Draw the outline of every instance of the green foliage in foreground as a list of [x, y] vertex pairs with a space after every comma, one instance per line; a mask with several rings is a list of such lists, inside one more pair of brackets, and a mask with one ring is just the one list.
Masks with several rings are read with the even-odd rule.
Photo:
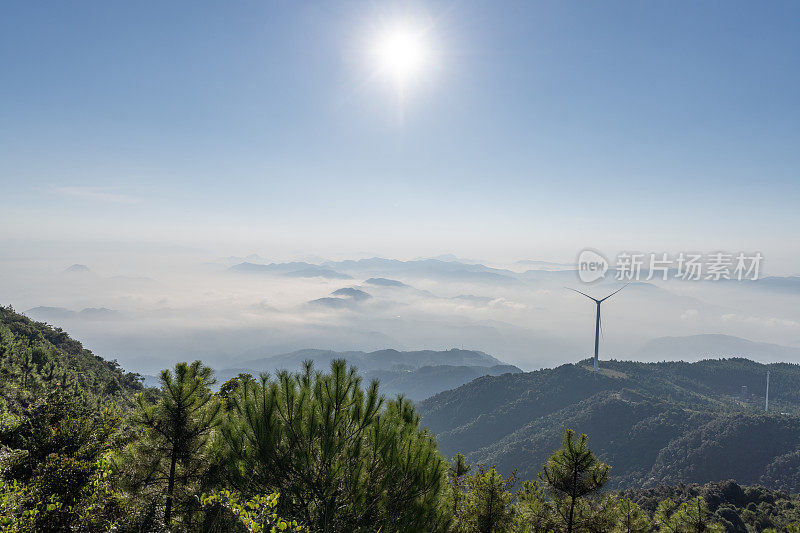
[[580, 524], [586, 521], [592, 521], [592, 517], [582, 517], [581, 500], [587, 496], [598, 492], [608, 480], [609, 466], [600, 462], [588, 448], [586, 435], [581, 435], [576, 439], [573, 430], [567, 430], [564, 435], [562, 447], [552, 455], [544, 466], [540, 477], [548, 486], [553, 497], [554, 508], [565, 529], [568, 533], [580, 528]]
[[174, 373], [164, 369], [160, 377], [162, 395], [156, 403], [149, 402], [143, 394], [136, 395], [137, 408], [132, 417], [135, 425], [141, 429], [139, 437], [128, 449], [127, 454], [122, 456], [122, 464], [130, 466], [130, 490], [138, 494], [147, 493], [153, 498], [164, 497], [164, 522], [167, 527], [171, 527], [173, 510], [188, 515], [197, 510], [198, 502], [195, 494], [204, 490], [209, 480], [209, 458], [213, 456], [214, 429], [220, 424], [221, 401], [208, 389], [213, 382], [211, 370], [197, 361], [190, 365], [185, 363], [176, 364]]
[[36, 402], [16, 422], [4, 424], [0, 430], [2, 485], [0, 489], [0, 507], [2, 511], [1, 530], [18, 532], [65, 531], [80, 523], [86, 531], [105, 531], [125, 512], [124, 498], [112, 488], [111, 469], [108, 458], [112, 435], [119, 426], [119, 414], [109, 410], [98, 412], [80, 403], [80, 400], [56, 392]]
[[232, 397], [228, 422], [222, 426], [227, 478], [236, 489], [245, 494], [278, 492], [283, 495], [278, 507], [284, 513], [319, 531], [432, 531], [444, 529], [447, 519], [440, 508], [439, 494], [444, 489], [446, 464], [439, 455], [433, 438], [419, 427], [419, 417], [411, 403], [401, 397], [387, 402], [379, 395], [377, 382], [372, 383], [364, 390], [354, 368], [347, 369], [344, 361], [333, 361], [330, 374], [315, 373], [309, 364], [300, 374], [281, 373], [274, 381], [264, 376], [258, 381], [245, 379]]
[[276, 509], [280, 495], [274, 492], [268, 496], [256, 496], [243, 502], [236, 496], [229, 491], [224, 489], [219, 492], [201, 496], [200, 500], [202, 509], [229, 513], [229, 523], [237, 523], [244, 527], [248, 533], [302, 532], [306, 529], [295, 521], [287, 521], [278, 516]]
[[282, 373], [275, 379], [240, 376], [216, 394], [210, 391], [211, 372], [199, 362], [178, 364], [173, 371], [163, 371], [161, 392], [154, 403], [141, 396], [124, 425], [117, 410], [95, 411], [74, 398], [55, 395], [39, 402], [20, 417], [5, 412], [0, 438], [6, 447], [1, 460], [3, 483], [0, 487], [0, 531], [17, 532], [85, 531], [322, 532], [450, 532], [455, 533], [632, 532], [761, 531], [760, 525], [790, 530], [791, 512], [757, 523], [748, 520], [749, 507], [740, 513], [744, 529], [733, 529], [721, 504], [710, 510], [709, 497], [697, 494], [623, 495], [603, 491], [611, 469], [591, 453], [587, 436], [565, 431], [561, 445], [542, 467], [538, 479], [519, 482], [513, 474], [506, 478], [493, 468], [478, 464], [474, 471], [459, 454], [448, 468], [430, 435], [419, 427], [419, 418], [411, 404], [402, 398], [386, 402], [374, 383], [364, 390], [355, 371], [337, 360], [329, 373], [314, 372], [309, 365], [301, 374]]

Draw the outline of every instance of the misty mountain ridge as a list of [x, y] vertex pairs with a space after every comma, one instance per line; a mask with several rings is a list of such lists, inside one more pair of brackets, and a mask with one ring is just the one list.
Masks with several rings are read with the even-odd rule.
[[408, 287], [408, 285], [404, 283], [399, 281], [386, 278], [370, 278], [364, 281], [367, 284], [378, 286], [387, 287]]
[[360, 289], [353, 287], [347, 287], [335, 290], [332, 294], [336, 296], [342, 296], [351, 298], [355, 300], [362, 300], [371, 298], [370, 294]]
[[449, 280], [497, 283], [517, 283], [516, 273], [509, 270], [493, 268], [478, 264], [472, 264], [434, 259], [424, 259], [408, 261], [375, 257], [367, 259], [336, 261], [323, 261], [318, 265], [305, 262], [296, 262], [263, 264], [244, 262], [232, 266], [227, 270], [242, 273], [271, 273], [293, 277], [320, 277], [332, 279], [349, 279], [360, 276], [367, 276], [380, 279], [381, 275], [385, 273], [396, 275], [414, 277], [444, 278]]
[[85, 308], [79, 311], [72, 310], [62, 307], [56, 307], [40, 306], [34, 308], [28, 309], [25, 313], [33, 318], [47, 322], [57, 321], [64, 319], [81, 319], [96, 320], [117, 319], [122, 317], [122, 314], [118, 311], [102, 307], [97, 308], [93, 307]]
[[746, 357], [750, 359], [765, 361], [800, 360], [800, 348], [762, 342], [757, 342], [734, 336], [721, 334], [698, 334], [698, 335], [656, 338], [649, 341], [637, 351], [632, 354], [632, 359], [639, 359], [645, 357], [650, 360], [659, 359], [668, 360], [685, 359]]
[[344, 359], [361, 371], [382, 370], [411, 370], [427, 366], [437, 366], [441, 365], [491, 367], [506, 364], [497, 358], [480, 351], [453, 348], [449, 350], [439, 351], [432, 350], [400, 351], [393, 349], [386, 349], [369, 352], [359, 351], [346, 351], [342, 352], [320, 349], [303, 349], [283, 354], [241, 362], [240, 366], [264, 371], [285, 370], [295, 371], [301, 368], [304, 361], [311, 360], [317, 368], [325, 369], [336, 359]]
[[789, 276], [783, 277], [769, 276], [757, 280], [753, 286], [762, 289], [779, 292], [800, 293], [800, 276]]
[[282, 263], [260, 264], [248, 262], [244, 262], [231, 266], [228, 270], [232, 272], [251, 274], [276, 274], [288, 277], [301, 278], [310, 278], [317, 277], [329, 279], [351, 279], [351, 276], [337, 272], [333, 270], [303, 262]]
[[[410, 260], [374, 258], [331, 261], [317, 257], [270, 263], [269, 254], [254, 256], [241, 254], [236, 265], [218, 263], [212, 271], [198, 258], [152, 270], [149, 265], [112, 266], [77, 256], [48, 269], [31, 265], [30, 280], [4, 279], [4, 295], [23, 309], [49, 306], [78, 311], [82, 308], [106, 308], [123, 314], [112, 329], [84, 314], [31, 311], [40, 319], [67, 326], [89, 346], [112, 353], [129, 368], [153, 374], [164, 361], [190, 360], [200, 355], [214, 367], [227, 364], [230, 353], [276, 354], [312, 346], [336, 346], [349, 350], [374, 350], [389, 346], [401, 348], [468, 344], [527, 370], [569, 362], [591, 353], [593, 321], [591, 304], [563, 287], [575, 287], [600, 298], [622, 286], [618, 280], [605, 279], [584, 288], [574, 271], [522, 270], [526, 265], [515, 263], [506, 268], [457, 261], [450, 257]], [[649, 340], [664, 335], [686, 335], [713, 332], [790, 346], [797, 341], [797, 293], [787, 288], [778, 299], [768, 283], [794, 283], [790, 278], [769, 278], [748, 284], [745, 293], [736, 283], [653, 281], [633, 283], [604, 307], [605, 340], [602, 353], [653, 360], [638, 348]], [[679, 351], [656, 359], [735, 355], [752, 356], [747, 351], [701, 350]], [[73, 261], [91, 267], [91, 274], [61, 275], [61, 270]], [[786, 359], [800, 363], [800, 356], [791, 354]], [[140, 278], [106, 277], [122, 273]], [[769, 355], [751, 354], [756, 359], [769, 360]], [[367, 298], [351, 289], [371, 295]]]
[[74, 264], [63, 270], [63, 273], [87, 273], [92, 271], [86, 265], [82, 264]]
[[[379, 369], [359, 372], [366, 383], [375, 380], [379, 381], [381, 394], [390, 397], [401, 395], [415, 402], [421, 401], [443, 391], [453, 389], [482, 376], [496, 376], [508, 373], [518, 373], [523, 371], [512, 365], [477, 366], [431, 365], [412, 369]], [[261, 373], [251, 368], [232, 368], [215, 371], [216, 387], [221, 386], [224, 382], [243, 373], [256, 376]], [[145, 376], [145, 385], [156, 386], [159, 380], [153, 376]], [[325, 371], [330, 367], [322, 367], [315, 365], [316, 370]]]
[[308, 303], [312, 305], [324, 306], [329, 308], [336, 309], [351, 307], [358, 303], [373, 298], [370, 294], [356, 287], [345, 287], [333, 291], [330, 296], [311, 300]]
[[[514, 283], [522, 281], [570, 279], [577, 282], [577, 268], [575, 264], [529, 259], [516, 261], [517, 266], [532, 267], [520, 272], [506, 268], [497, 268], [478, 263], [467, 262], [449, 254], [432, 258], [405, 260], [377, 257], [342, 261], [321, 260], [317, 263], [298, 261], [265, 263], [254, 253], [239, 263], [229, 267], [229, 271], [253, 273], [274, 273], [294, 277], [321, 277], [331, 279], [348, 279], [369, 276], [379, 284], [385, 274], [415, 278], [423, 277], [464, 282]], [[800, 276], [770, 276], [755, 280], [722, 279], [714, 283], [743, 285], [753, 288], [794, 293], [800, 291]], [[599, 284], [621, 283], [616, 278], [618, 270], [612, 264]], [[649, 269], [640, 268], [640, 281], [646, 281], [649, 275]], [[677, 270], [669, 269], [667, 282], [676, 281]], [[659, 272], [655, 279], [660, 280]]]
[[[481, 351], [452, 349], [444, 351], [423, 350], [419, 351], [401, 351], [390, 349], [367, 352], [359, 351], [339, 352], [317, 349], [303, 349], [294, 352], [243, 362], [238, 367], [218, 370], [216, 376], [219, 384], [241, 373], [256, 375], [263, 372], [274, 374], [279, 370], [299, 371], [305, 361], [311, 361], [317, 370], [326, 371], [334, 359], [344, 359], [351, 365], [355, 366], [363, 378], [368, 381], [375, 379], [379, 380], [382, 393], [388, 396], [401, 394], [414, 401], [420, 401], [442, 391], [455, 388], [482, 376], [522, 372], [518, 367], [506, 364]], [[331, 297], [331, 300], [344, 300]]]

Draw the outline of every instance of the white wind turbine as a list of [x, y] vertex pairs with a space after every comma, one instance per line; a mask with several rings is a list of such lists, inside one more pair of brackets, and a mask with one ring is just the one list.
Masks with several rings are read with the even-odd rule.
[[578, 290], [567, 287], [566, 288], [587, 297], [596, 303], [596, 329], [595, 336], [594, 359], [594, 364], [593, 371], [596, 372], [599, 370], [598, 358], [601, 317], [600, 307], [602, 302], [610, 298], [625, 288], [629, 284], [627, 284], [605, 297], [601, 299], [594, 298]]

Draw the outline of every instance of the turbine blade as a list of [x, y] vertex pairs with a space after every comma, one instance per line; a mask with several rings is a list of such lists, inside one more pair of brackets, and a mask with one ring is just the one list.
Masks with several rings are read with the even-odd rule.
[[583, 295], [592, 300], [599, 303], [600, 302], [596, 299], [590, 296], [589, 295], [575, 289], [568, 287], [563, 287], [569, 290], [571, 290], [582, 295]]
[[615, 291], [599, 301], [602, 302], [610, 298], [622, 290], [630, 284], [632, 282], [628, 282], [622, 287]]

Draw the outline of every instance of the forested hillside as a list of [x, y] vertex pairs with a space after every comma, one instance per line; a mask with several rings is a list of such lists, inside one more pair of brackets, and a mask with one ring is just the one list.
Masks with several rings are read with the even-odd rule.
[[377, 379], [381, 384], [382, 391], [389, 396], [401, 394], [413, 401], [421, 401], [441, 391], [453, 389], [484, 375], [498, 376], [507, 373], [517, 373], [522, 371], [513, 365], [473, 366], [437, 365], [433, 366], [425, 366], [411, 370], [376, 370], [364, 373], [365, 380]]
[[69, 531], [71, 525], [81, 522], [85, 530], [102, 531], [109, 523], [105, 514], [122, 512], [111, 486], [110, 450], [114, 443], [123, 443], [132, 429], [124, 417], [135, 407], [135, 394], [143, 391], [139, 376], [122, 370], [114, 361], [109, 362], [93, 354], [63, 331], [32, 320], [6, 307], [0, 307], [0, 531]]
[[0, 307], [0, 392], [6, 401], [23, 401], [32, 399], [37, 396], [43, 396], [56, 389], [70, 391], [76, 394], [84, 394], [99, 398], [129, 402], [134, 393], [143, 390], [138, 374], [126, 372], [114, 361], [108, 361], [92, 353], [62, 330], [40, 322], [36, 322], [23, 315], [16, 313], [11, 307]]
[[[673, 362], [667, 363], [605, 362], [599, 375], [591, 372], [588, 362], [529, 373], [480, 378], [453, 391], [444, 392], [420, 404], [424, 424], [436, 434], [441, 448], [447, 455], [460, 451], [473, 461], [496, 465], [503, 472], [515, 470], [522, 477], [530, 477], [556, 446], [565, 427], [592, 435], [593, 448], [613, 469], [612, 487], [650, 486], [658, 483], [705, 482], [734, 478], [743, 483], [760, 483], [773, 488], [797, 491], [800, 485], [800, 366], [787, 364], [762, 365], [742, 358], [691, 363]], [[764, 414], [765, 371], [771, 371], [770, 413]], [[742, 386], [747, 386], [747, 397], [742, 397]]]

